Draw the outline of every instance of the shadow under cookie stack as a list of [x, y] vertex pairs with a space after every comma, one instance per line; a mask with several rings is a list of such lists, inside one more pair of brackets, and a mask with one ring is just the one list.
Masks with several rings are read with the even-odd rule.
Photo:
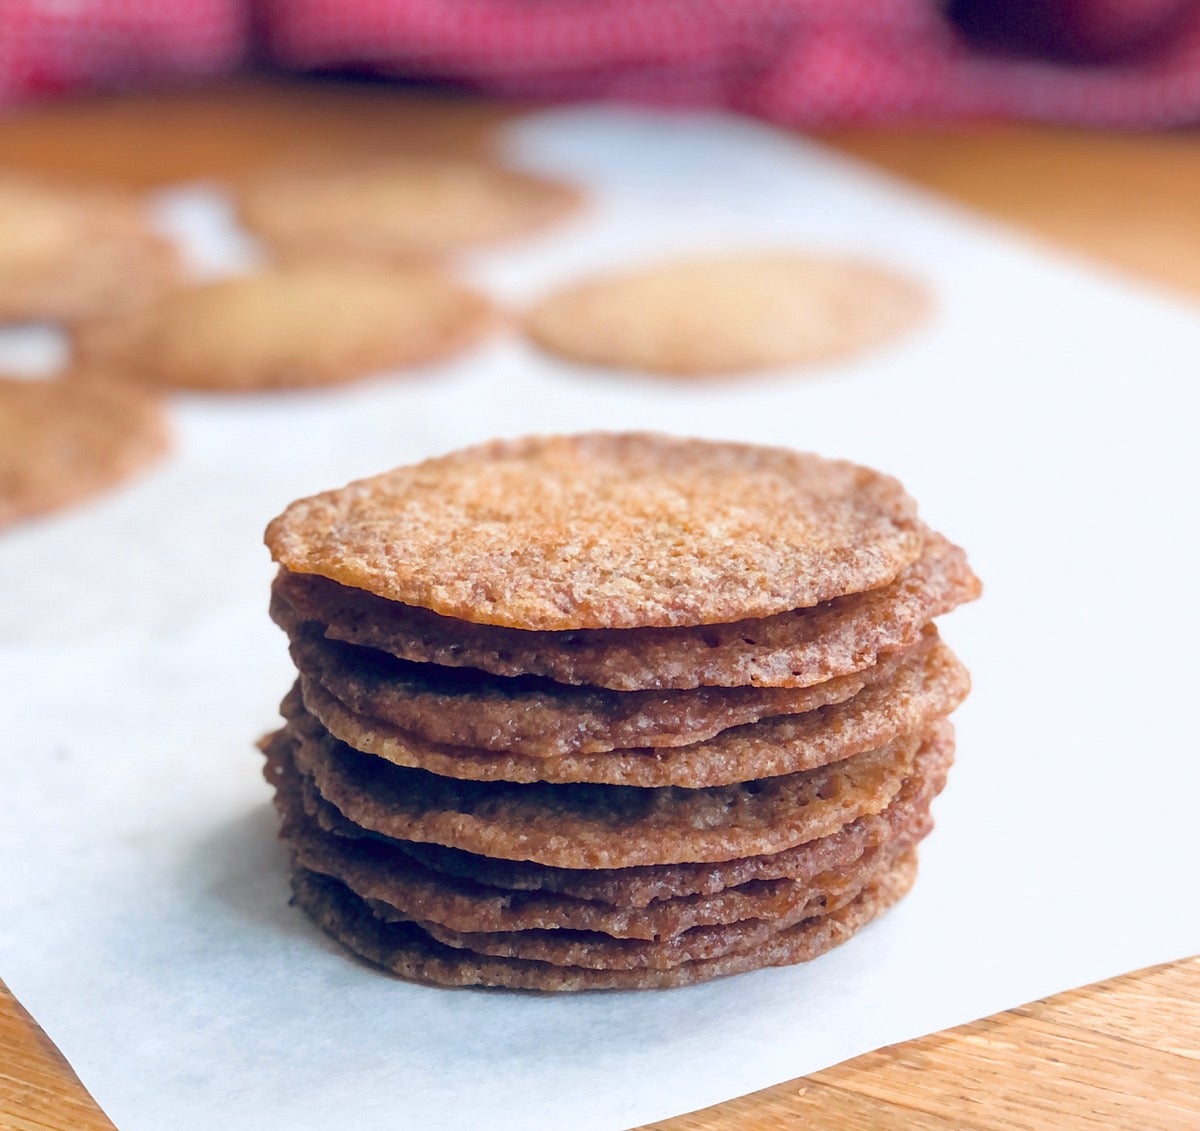
[[917, 843], [931, 830], [930, 808], [954, 756], [948, 715], [967, 694], [968, 677], [930, 622], [980, 591], [962, 551], [920, 523], [913, 502], [893, 479], [861, 467], [784, 450], [646, 435], [591, 435], [494, 442], [298, 501], [268, 527], [267, 542], [281, 568], [272, 591], [271, 615], [287, 632], [300, 678], [283, 703], [285, 726], [262, 742], [292, 862], [295, 899], [323, 929], [368, 961], [420, 982], [559, 990], [678, 986], [760, 967], [806, 961], [841, 943], [903, 896], [915, 879]]

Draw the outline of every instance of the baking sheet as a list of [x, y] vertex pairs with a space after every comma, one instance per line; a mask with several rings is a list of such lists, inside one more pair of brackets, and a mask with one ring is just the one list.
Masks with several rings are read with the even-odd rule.
[[[0, 684], [3, 689], [0, 974], [45, 1028], [122, 1131], [266, 1128], [621, 1128], [703, 1106], [1056, 991], [1200, 950], [1200, 903], [1194, 899], [1194, 800], [1200, 793], [1192, 714], [1197, 610], [1186, 589], [1196, 575], [1194, 403], [1200, 317], [1186, 305], [965, 215], [811, 146], [734, 118], [583, 108], [544, 113], [515, 124], [505, 139], [512, 159], [586, 182], [594, 198], [588, 213], [549, 235], [469, 259], [465, 271], [501, 299], [521, 302], [583, 271], [675, 251], [790, 246], [865, 253], [925, 278], [937, 295], [937, 315], [915, 335], [847, 365], [701, 389], [592, 371], [540, 356], [511, 336], [446, 367], [330, 393], [177, 401], [177, 453], [157, 472], [90, 506], [5, 533], [0, 546]], [[878, 465], [905, 480], [930, 522], [964, 544], [988, 587], [984, 600], [945, 619], [943, 633], [973, 671], [976, 691], [958, 714], [959, 754], [913, 894], [884, 919], [818, 962], [675, 991], [557, 997], [411, 986], [354, 963], [287, 904], [286, 867], [253, 744], [291, 680], [283, 637], [265, 617], [271, 568], [260, 542], [264, 523], [295, 497], [488, 436], [596, 428], [639, 428], [785, 444]], [[252, 253], [223, 227], [221, 199], [201, 186], [162, 198], [161, 222], [185, 234], [205, 272]], [[7, 337], [0, 351], [25, 365], [55, 344]]]

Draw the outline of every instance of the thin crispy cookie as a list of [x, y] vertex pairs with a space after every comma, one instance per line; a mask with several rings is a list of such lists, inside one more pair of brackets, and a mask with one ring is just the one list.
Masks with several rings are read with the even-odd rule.
[[52, 320], [70, 322], [140, 306], [175, 283], [180, 273], [178, 257], [171, 245], [151, 231], [137, 199], [115, 191], [52, 184], [24, 177], [0, 175], [0, 321]]
[[266, 541], [276, 562], [295, 573], [314, 573], [395, 601], [470, 621], [533, 630], [694, 626], [765, 616], [888, 584], [919, 557], [924, 536], [913, 503], [895, 480], [866, 468], [782, 449], [639, 434], [590, 434], [494, 442], [396, 470], [294, 503], [267, 527]]
[[[276, 804], [282, 818], [282, 836], [287, 840], [296, 864], [339, 880], [372, 905], [379, 918], [431, 923], [448, 929], [470, 933], [557, 930], [600, 932], [613, 937], [661, 941], [697, 927], [757, 919], [780, 922], [829, 889], [822, 873], [844, 870], [879, 848], [841, 835], [844, 855], [814, 875], [756, 880], [709, 895], [699, 894], [660, 899], [643, 908], [619, 907], [557, 894], [500, 889], [426, 868], [396, 844], [369, 838], [352, 839], [327, 833], [305, 812], [300, 778], [289, 763], [275, 776]], [[889, 849], [912, 846], [929, 833], [933, 823], [927, 808], [919, 808], [883, 842]]]
[[919, 752], [910, 775], [897, 795], [882, 812], [858, 818], [834, 834], [774, 854], [753, 856], [724, 862], [637, 866], [623, 869], [564, 869], [523, 861], [496, 859], [441, 846], [378, 838], [350, 822], [317, 793], [309, 780], [299, 778], [291, 756], [296, 740], [281, 730], [261, 743], [266, 759], [264, 775], [274, 787], [286, 822], [293, 811], [288, 805], [302, 804], [307, 817], [299, 820], [346, 839], [368, 839], [381, 845], [380, 852], [404, 854], [445, 879], [458, 879], [500, 893], [505, 900], [520, 899], [522, 893], [544, 893], [607, 906], [615, 916], [678, 898], [715, 896], [729, 889], [782, 879], [808, 883], [821, 872], [849, 864], [869, 849], [894, 839], [916, 826], [928, 812], [931, 801], [943, 789], [954, 754], [953, 729], [943, 721]]
[[558, 684], [533, 677], [504, 678], [472, 671], [399, 661], [385, 654], [327, 641], [314, 634], [293, 639], [290, 653], [302, 676], [334, 696], [348, 711], [403, 729], [429, 742], [537, 757], [637, 747], [683, 746], [706, 739], [726, 729], [769, 716], [800, 713], [847, 699], [890, 673], [889, 661], [806, 688], [734, 688], [704, 687], [679, 691], [614, 692], [603, 689]]
[[272, 586], [271, 616], [290, 636], [318, 628], [327, 638], [378, 649], [410, 661], [477, 669], [504, 676], [537, 675], [568, 684], [584, 684], [617, 690], [684, 689], [700, 686], [808, 686], [869, 666], [882, 655], [916, 644], [922, 625], [979, 595], [980, 586], [962, 551], [939, 534], [928, 533], [921, 557], [888, 586], [842, 597], [810, 609], [797, 609], [758, 619], [696, 627], [533, 632], [470, 623], [374, 596], [319, 576], [280, 570]]
[[810, 255], [780, 253], [729, 256], [664, 263], [581, 283], [548, 296], [526, 315], [526, 332], [536, 344], [563, 357], [595, 365], [693, 377], [708, 376], [822, 362], [857, 353], [910, 329], [927, 313], [929, 302], [924, 288], [905, 277], [874, 264]]
[[335, 384], [447, 358], [479, 340], [494, 324], [494, 313], [487, 300], [432, 270], [391, 270], [367, 265], [325, 263], [272, 270], [174, 289], [154, 303], [120, 317], [92, 324], [79, 333], [77, 344], [81, 357], [99, 366], [116, 367], [149, 383], [213, 391], [255, 390]]
[[432, 842], [483, 855], [574, 868], [622, 868], [634, 865], [725, 860], [780, 851], [831, 834], [858, 817], [885, 810], [911, 772], [922, 736], [906, 736], [883, 747], [819, 769], [757, 782], [698, 790], [669, 787], [654, 789], [606, 785], [559, 785], [468, 782], [400, 768], [331, 740], [295, 734], [294, 761], [324, 799], [360, 828], [394, 839]]
[[301, 680], [302, 696], [291, 693], [281, 711], [303, 731], [320, 725], [349, 746], [402, 766], [424, 769], [439, 775], [482, 781], [547, 782], [587, 782], [652, 787], [673, 785], [694, 788], [728, 784], [808, 770], [878, 747], [953, 711], [970, 689], [966, 670], [935, 636], [927, 642], [878, 665], [886, 674], [847, 700], [798, 715], [778, 716], [723, 731], [711, 739], [684, 746], [540, 756], [519, 755], [510, 751], [483, 751], [431, 743], [392, 725], [351, 712], [318, 685]]
[[42, 381], [0, 379], [0, 526], [83, 500], [130, 477], [163, 456], [169, 444], [164, 412], [157, 399], [146, 391], [118, 381], [78, 376]]
[[[899, 865], [901, 857], [915, 852], [910, 846], [904, 849], [890, 847], [870, 852], [840, 871], [824, 874], [807, 898], [780, 907], [770, 918], [746, 918], [729, 922], [698, 926], [663, 940], [617, 939], [600, 932], [538, 929], [503, 932], [464, 932], [425, 922], [417, 924], [430, 936], [445, 945], [483, 955], [546, 962], [556, 966], [604, 970], [669, 969], [687, 962], [710, 960], [761, 946], [776, 934], [804, 920], [811, 920], [840, 910], [857, 897], [866, 886], [884, 872]], [[385, 922], [406, 921], [387, 906], [368, 899], [372, 912]]]
[[298, 904], [327, 932], [354, 953], [401, 976], [417, 981], [450, 986], [486, 986], [558, 991], [653, 988], [681, 986], [768, 966], [785, 965], [808, 961], [842, 943], [904, 896], [915, 880], [915, 857], [882, 876], [839, 912], [798, 923], [751, 950], [702, 961], [685, 963], [667, 970], [632, 970], [598, 971], [523, 960], [488, 957], [444, 946], [413, 924], [385, 924], [371, 913], [369, 907], [338, 882], [298, 868], [293, 875], [293, 890]]
[[338, 164], [331, 168], [281, 171], [245, 186], [239, 208], [248, 227], [288, 254], [337, 254], [399, 260], [424, 259], [462, 248], [504, 240], [538, 230], [575, 210], [582, 195], [573, 187], [492, 164], [458, 158], [413, 155]]

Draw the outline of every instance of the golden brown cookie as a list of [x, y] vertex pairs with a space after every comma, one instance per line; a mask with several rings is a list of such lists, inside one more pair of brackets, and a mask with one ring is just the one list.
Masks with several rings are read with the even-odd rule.
[[165, 417], [158, 399], [143, 389], [93, 375], [78, 374], [49, 380], [0, 379], [0, 527], [18, 519], [67, 506], [102, 491], [139, 472], [164, 454], [169, 443]]
[[[375, 839], [344, 837], [327, 833], [305, 812], [300, 779], [290, 764], [278, 766], [273, 776], [283, 835], [300, 867], [334, 877], [370, 903], [379, 918], [431, 923], [462, 932], [505, 932], [535, 930], [595, 931], [615, 938], [670, 939], [694, 928], [751, 919], [780, 920], [831, 889], [824, 873], [841, 873], [885, 847], [890, 851], [910, 847], [927, 835], [933, 824], [927, 808], [914, 809], [907, 820], [887, 829], [887, 837], [869, 845], [846, 835], [846, 829], [825, 840], [839, 840], [840, 855], [814, 873], [752, 880], [714, 893], [661, 898], [643, 907], [620, 906], [557, 894], [499, 888], [428, 869], [396, 844]], [[799, 855], [793, 851], [797, 863], [811, 863], [815, 854]], [[915, 766], [914, 780], [923, 769]]]
[[782, 449], [643, 434], [587, 434], [494, 442], [400, 469], [296, 502], [269, 524], [265, 539], [276, 562], [295, 573], [314, 573], [378, 596], [472, 622], [535, 630], [694, 626], [766, 616], [889, 584], [920, 556], [924, 534], [914, 504], [895, 480], [863, 467]]
[[494, 324], [494, 312], [487, 300], [432, 270], [325, 264], [275, 269], [173, 290], [156, 302], [122, 318], [92, 324], [79, 334], [78, 349], [85, 361], [126, 373], [148, 383], [212, 391], [242, 391], [336, 384], [447, 358], [479, 340]]
[[399, 765], [470, 780], [561, 783], [584, 782], [650, 787], [673, 785], [700, 788], [799, 772], [874, 749], [953, 711], [970, 689], [966, 670], [943, 644], [934, 638], [882, 663], [883, 675], [849, 699], [800, 714], [777, 716], [722, 731], [713, 738], [685, 746], [612, 750], [588, 754], [525, 756], [508, 751], [486, 751], [432, 743], [396, 727], [350, 711], [318, 685], [302, 681], [303, 697], [292, 693], [283, 703], [282, 714], [294, 721], [299, 732], [318, 734], [322, 729], [353, 748]]
[[173, 284], [179, 276], [178, 257], [170, 244], [152, 232], [136, 199], [114, 191], [63, 186], [4, 174], [0, 178], [0, 322], [49, 320], [68, 322], [140, 306]]
[[915, 845], [932, 827], [929, 809], [953, 758], [953, 733], [945, 717], [967, 693], [969, 677], [932, 627], [932, 617], [978, 595], [979, 584], [960, 550], [924, 526], [899, 484], [871, 470], [788, 451], [642, 434], [597, 434], [492, 442], [298, 501], [269, 525], [265, 539], [278, 565], [271, 612], [287, 633], [300, 678], [281, 706], [286, 725], [262, 743], [292, 861], [296, 901], [351, 950], [402, 975], [436, 983], [566, 989], [668, 986], [813, 956], [842, 940], [905, 892], [915, 875]]
[[481, 855], [537, 862], [563, 868], [628, 868], [636, 865], [725, 860], [774, 853], [830, 834], [861, 816], [881, 812], [899, 792], [923, 742], [920, 734], [898, 738], [882, 748], [809, 771], [753, 782], [694, 790], [666, 787], [655, 789], [611, 785], [473, 782], [401, 768], [338, 743], [292, 732], [294, 764], [324, 798], [358, 827], [394, 839], [433, 842]]
[[806, 688], [706, 687], [674, 691], [613, 692], [604, 689], [558, 684], [530, 677], [504, 678], [471, 671], [398, 661], [387, 654], [331, 642], [315, 636], [299, 636], [291, 644], [291, 655], [303, 678], [329, 692], [350, 712], [400, 728], [432, 743], [538, 757], [639, 747], [679, 747], [701, 741], [729, 728], [774, 715], [797, 714], [849, 698], [890, 671], [881, 664]]
[[[448, 880], [395, 851], [380, 867], [381, 845], [372, 841], [354, 841], [308, 831], [288, 838], [296, 864], [339, 880], [371, 905], [377, 916], [386, 921], [412, 921], [467, 933], [568, 930], [593, 932], [615, 938], [657, 941], [676, 937], [695, 928], [753, 920], [782, 924], [792, 915], [802, 918], [815, 913], [814, 900], [829, 892], [829, 881], [823, 872], [809, 882], [784, 879], [751, 882], [711, 896], [688, 896], [659, 900], [644, 909], [615, 908], [610, 905], [564, 897], [515, 893], [460, 880]], [[904, 838], [904, 844], [916, 843], [933, 825], [926, 813]], [[480, 951], [480, 946], [467, 943], [467, 949]]]
[[462, 248], [504, 240], [540, 229], [576, 209], [581, 194], [572, 187], [491, 164], [459, 158], [417, 155], [344, 163], [334, 168], [281, 171], [247, 185], [241, 193], [240, 212], [246, 226], [285, 254], [335, 254], [400, 260], [436, 256]]
[[593, 365], [691, 377], [710, 376], [824, 362], [855, 354], [910, 329], [924, 317], [930, 303], [922, 286], [877, 265], [795, 253], [731, 255], [658, 264], [584, 282], [546, 297], [529, 312], [524, 323], [529, 337], [548, 352]]
[[293, 873], [293, 890], [298, 904], [328, 933], [358, 955], [401, 976], [423, 982], [455, 986], [478, 985], [556, 991], [677, 987], [758, 968], [806, 962], [842, 943], [900, 899], [910, 888], [916, 875], [916, 855], [910, 855], [868, 885], [850, 904], [838, 911], [801, 922], [772, 936], [765, 943], [716, 958], [689, 962], [664, 970], [595, 970], [520, 959], [489, 957], [444, 946], [414, 924], [381, 922], [361, 899], [339, 882], [299, 868]]
[[[764, 901], [766, 915], [692, 927], [676, 935], [660, 939], [617, 938], [600, 931], [564, 929], [534, 929], [492, 932], [460, 931], [432, 922], [419, 921], [417, 925], [439, 943], [475, 954], [548, 963], [552, 965], [600, 970], [670, 969], [688, 962], [702, 961], [759, 948], [773, 936], [803, 920], [812, 920], [838, 911], [856, 898], [869, 883], [899, 864], [902, 856], [909, 855], [915, 861], [911, 846], [906, 852], [889, 848], [873, 850], [845, 868], [819, 876], [819, 884], [805, 896], [779, 897], [774, 902]], [[371, 912], [385, 922], [413, 921], [386, 904], [367, 899]]]
[[[617, 938], [600, 931], [552, 928], [501, 932], [458, 931], [435, 922], [415, 921], [428, 935], [445, 945], [477, 954], [546, 962], [558, 966], [575, 966], [593, 969], [667, 969], [685, 962], [717, 957], [763, 943], [768, 937], [800, 921], [838, 910], [861, 891], [862, 883], [848, 890], [840, 886], [834, 894], [809, 891], [806, 898], [778, 899], [770, 904], [773, 918], [743, 918], [724, 923], [698, 925], [666, 939]], [[382, 922], [415, 922], [410, 916], [399, 914], [387, 904], [368, 899], [368, 907]], [[849, 871], [856, 872], [863, 865], [854, 865]]]
[[659, 902], [692, 897], [712, 897], [728, 890], [782, 879], [809, 884], [819, 873], [851, 863], [866, 851], [920, 828], [923, 837], [931, 801], [943, 789], [954, 755], [953, 732], [946, 726], [922, 747], [899, 793], [882, 812], [860, 817], [833, 834], [777, 853], [717, 862], [652, 865], [613, 869], [565, 869], [525, 861], [490, 858], [434, 844], [381, 839], [354, 825], [324, 800], [296, 770], [291, 754], [295, 740], [283, 731], [277, 732], [261, 744], [267, 759], [263, 774], [276, 790], [276, 803], [284, 820], [284, 835], [293, 836], [298, 826], [333, 833], [340, 839], [367, 839], [370, 849], [392, 862], [397, 856], [411, 858], [443, 882], [461, 880], [478, 890], [500, 892], [506, 906], [535, 892], [563, 896], [572, 901], [606, 905], [617, 914], [648, 908]]
[[271, 616], [291, 636], [312, 628], [330, 639], [375, 648], [410, 661], [478, 669], [504, 676], [531, 674], [570, 684], [587, 684], [619, 691], [690, 688], [697, 686], [809, 686], [871, 665], [882, 655], [916, 644], [923, 624], [978, 596], [981, 588], [962, 551], [939, 534], [926, 532], [922, 556], [887, 586], [834, 599], [814, 608], [793, 610], [757, 619], [699, 627], [590, 630], [536, 632], [474, 624], [380, 598], [319, 576], [280, 570], [272, 586]]

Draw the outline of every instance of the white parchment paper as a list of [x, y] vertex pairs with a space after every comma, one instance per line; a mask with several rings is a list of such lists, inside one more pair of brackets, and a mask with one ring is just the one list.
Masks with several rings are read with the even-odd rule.
[[[520, 302], [585, 270], [673, 251], [790, 246], [864, 252], [925, 278], [937, 295], [937, 315], [914, 336], [853, 363], [759, 381], [696, 388], [587, 371], [539, 355], [510, 336], [444, 369], [323, 394], [178, 401], [176, 455], [158, 471], [92, 505], [5, 533], [0, 543], [0, 682], [5, 740], [0, 751], [0, 974], [58, 1043], [122, 1131], [350, 1128], [616, 1129], [702, 1106], [1058, 990], [1200, 950], [1194, 807], [1200, 784], [1194, 725], [1197, 558], [1195, 400], [1200, 321], [1193, 309], [967, 217], [823, 152], [735, 119], [579, 109], [531, 117], [507, 135], [512, 158], [584, 181], [595, 197], [590, 212], [555, 233], [470, 260], [466, 272], [501, 299]], [[931, 523], [965, 544], [988, 588], [984, 600], [947, 618], [943, 632], [974, 672], [975, 692], [959, 714], [959, 756], [912, 896], [849, 944], [815, 963], [675, 991], [562, 997], [421, 988], [381, 975], [349, 959], [288, 905], [285, 866], [252, 740], [269, 727], [290, 679], [283, 638], [265, 616], [271, 568], [260, 542], [263, 525], [292, 498], [495, 434], [633, 427], [787, 444], [877, 465], [903, 478]], [[160, 215], [188, 237], [204, 270], [223, 255], [213, 201], [202, 192], [166, 198]], [[31, 346], [0, 341], [24, 365]]]

